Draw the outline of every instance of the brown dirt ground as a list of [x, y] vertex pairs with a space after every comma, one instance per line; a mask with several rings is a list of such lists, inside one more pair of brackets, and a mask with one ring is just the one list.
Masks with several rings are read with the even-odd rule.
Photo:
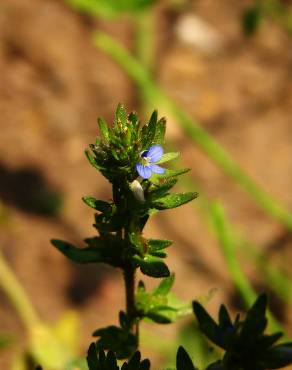
[[[78, 241], [94, 232], [91, 226], [93, 214], [79, 199], [84, 195], [94, 195], [101, 198], [110, 198], [110, 187], [88, 164], [83, 154], [84, 149], [97, 136], [96, 117], [101, 116], [111, 121], [116, 104], [121, 100], [130, 109], [138, 109], [135, 89], [130, 81], [112, 61], [93, 47], [90, 41], [91, 32], [97, 27], [108, 32], [130, 46], [132, 41], [132, 26], [127, 18], [115, 22], [93, 21], [75, 13], [60, 1], [46, 0], [2, 0], [0, 7], [0, 110], [1, 114], [0, 159], [1, 174], [5, 173], [6, 183], [13, 182], [21, 169], [33, 169], [43, 176], [48, 185], [66, 194], [64, 207], [59, 218], [43, 217], [21, 209], [13, 199], [6, 197], [9, 189], [1, 187], [1, 199], [9, 214], [8, 221], [1, 227], [0, 238], [1, 247], [38, 311], [45, 320], [54, 321], [68, 308], [77, 308], [82, 316], [81, 346], [84, 353], [93, 328], [116, 322], [116, 314], [123, 303], [121, 276], [108, 269], [95, 270], [73, 265], [51, 247], [49, 240], [55, 237]], [[224, 41], [220, 52], [205, 54], [181, 43], [173, 33], [174, 18], [170, 18], [163, 4], [157, 7], [156, 16], [162, 20], [157, 28], [157, 78], [164, 89], [209, 131], [232, 155], [249, 174], [271, 194], [289, 208], [292, 204], [291, 184], [292, 180], [292, 55], [291, 40], [280, 27], [271, 22], [265, 22], [254, 38], [246, 39], [240, 31], [239, 15], [247, 2], [200, 0], [190, 10], [211, 24]], [[188, 300], [204, 295], [214, 287], [218, 290], [207, 307], [215, 313], [222, 299], [233, 308], [235, 293], [218, 246], [203, 218], [198, 201], [192, 205], [188, 205], [153, 218], [146, 230], [146, 235], [174, 239], [174, 245], [169, 251], [169, 265], [176, 273], [175, 291], [184, 299]], [[192, 177], [211, 199], [219, 199], [225, 204], [228, 215], [236, 227], [261, 248], [267, 248], [286, 232], [279, 224], [268, 217], [187, 138], [170, 116], [168, 134], [180, 150], [185, 164], [192, 167]], [[25, 345], [25, 331], [5, 297], [1, 294], [0, 315], [0, 331], [16, 333], [20, 347]], [[271, 257], [280, 261], [282, 268], [291, 273], [291, 240], [287, 237], [285, 243], [277, 243]], [[17, 345], [1, 354], [1, 369], [8, 369], [11, 360], [18, 350]], [[281, 310], [281, 318], [291, 335], [292, 320], [285, 305], [279, 303]], [[241, 263], [255, 284], [261, 279], [247, 260]], [[150, 328], [161, 337], [169, 334], [166, 328]], [[145, 348], [144, 354], [152, 353], [153, 349]]]

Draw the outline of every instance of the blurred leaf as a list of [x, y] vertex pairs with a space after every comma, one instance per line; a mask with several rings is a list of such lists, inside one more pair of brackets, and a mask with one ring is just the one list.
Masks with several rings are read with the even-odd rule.
[[93, 16], [99, 16], [107, 18], [111, 18], [122, 14], [128, 12], [132, 13], [140, 11], [154, 3], [154, 0], [67, 0], [68, 4], [70, 4], [75, 9]]
[[64, 345], [68, 350], [73, 358], [77, 351], [79, 345], [80, 335], [79, 336], [80, 330], [80, 317], [75, 311], [69, 311], [64, 313], [60, 320], [58, 321], [52, 330], [56, 336]]
[[250, 36], [254, 35], [258, 28], [261, 20], [262, 20], [262, 12], [260, 6], [256, 5], [255, 5], [245, 10], [245, 11], [242, 17], [242, 25], [244, 33], [248, 36]]
[[12, 336], [10, 335], [1, 333], [0, 336], [0, 350], [10, 346], [13, 342], [14, 340]]
[[163, 279], [157, 287], [153, 290], [153, 294], [156, 295], [167, 295], [170, 291], [173, 285], [175, 277], [174, 274], [171, 274], [170, 276]]
[[40, 363], [45, 368], [57, 370], [63, 370], [66, 366], [72, 359], [71, 350], [54, 334], [52, 329], [47, 326], [43, 324], [38, 324], [31, 328], [30, 337], [30, 350], [37, 363]]
[[141, 317], [148, 318], [157, 323], [165, 324], [173, 322], [185, 315], [191, 313], [190, 305], [187, 305], [183, 303], [170, 292], [172, 286], [174, 281], [174, 275], [164, 278], [156, 288], [149, 292], [146, 291], [143, 282], [139, 283], [137, 292], [135, 300], [137, 309]]

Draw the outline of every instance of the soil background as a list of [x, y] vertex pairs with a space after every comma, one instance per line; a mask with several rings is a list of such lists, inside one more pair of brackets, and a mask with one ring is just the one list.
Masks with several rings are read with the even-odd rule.
[[[124, 305], [122, 276], [118, 271], [105, 267], [78, 266], [68, 261], [50, 245], [50, 238], [60, 238], [81, 244], [83, 238], [94, 234], [93, 213], [81, 200], [82, 195], [91, 195], [101, 199], [111, 199], [109, 184], [88, 164], [83, 151], [98, 136], [96, 119], [99, 115], [111, 123], [117, 102], [123, 102], [129, 111], [140, 109], [138, 102], [139, 91], [115, 63], [92, 45], [92, 32], [96, 29], [106, 31], [134, 51], [133, 22], [126, 16], [117, 20], [93, 20], [72, 10], [64, 2], [55, 0], [2, 0], [0, 4], [0, 188], [1, 210], [0, 247], [42, 318], [53, 323], [68, 309], [77, 309], [82, 319], [80, 334], [80, 354], [85, 353], [93, 329], [117, 322], [117, 313]], [[251, 2], [226, 0], [197, 0], [182, 12], [170, 12], [164, 1], [155, 6], [156, 25], [155, 36], [156, 50], [155, 77], [164, 90], [213, 135], [255, 181], [288, 208], [292, 207], [292, 40], [281, 27], [271, 20], [265, 20], [254, 37], [248, 38], [242, 34], [240, 19], [243, 11]], [[190, 204], [153, 218], [145, 230], [146, 236], [171, 239], [175, 242], [169, 250], [169, 266], [176, 274], [175, 292], [186, 301], [213, 293], [206, 307], [215, 315], [222, 300], [234, 311], [242, 308], [216, 241], [201, 211], [200, 199]], [[172, 117], [168, 117], [168, 137], [181, 152], [184, 164], [192, 168], [191, 175], [202, 191], [212, 200], [218, 199], [224, 203], [228, 217], [240, 232], [269, 255], [282, 271], [291, 275], [291, 237], [283, 227], [260, 210], [246, 193], [218, 169], [198, 147], [192, 143]], [[10, 333], [17, 339], [11, 347], [0, 353], [0, 369], [9, 369], [12, 360], [26, 344], [26, 332], [5, 295], [0, 293], [0, 332]], [[206, 41], [205, 47], [185, 43], [177, 30], [186, 15], [196, 16], [210, 27], [214, 37]], [[62, 194], [63, 204], [57, 216], [43, 215], [34, 205], [45, 194], [56, 200], [55, 192]], [[292, 332], [292, 309], [272, 294], [272, 308], [291, 336]], [[249, 259], [245, 258], [240, 262], [257, 290], [269, 289]], [[172, 338], [180, 323], [167, 327], [147, 325], [147, 331], [163, 342], [167, 338]], [[162, 360], [149, 339], [142, 349], [144, 355], [150, 355], [158, 363]], [[169, 115], [160, 109], [160, 115]]]

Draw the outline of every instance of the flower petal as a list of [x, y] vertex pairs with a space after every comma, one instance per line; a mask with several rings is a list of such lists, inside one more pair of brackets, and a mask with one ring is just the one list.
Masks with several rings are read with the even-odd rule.
[[149, 179], [151, 177], [152, 171], [150, 167], [149, 166], [145, 166], [140, 163], [137, 163], [136, 165], [136, 169], [138, 173], [141, 177], [145, 179]]
[[165, 172], [165, 168], [162, 167], [155, 164], [151, 164], [150, 167], [152, 172], [158, 174], [163, 174]]
[[147, 157], [151, 158], [150, 159], [150, 162], [154, 163], [160, 160], [163, 154], [163, 148], [159, 145], [153, 145], [148, 149], [147, 153]]

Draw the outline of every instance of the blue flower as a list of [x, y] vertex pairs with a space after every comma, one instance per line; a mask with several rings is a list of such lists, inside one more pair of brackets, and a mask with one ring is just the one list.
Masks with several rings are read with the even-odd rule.
[[136, 164], [136, 169], [138, 173], [141, 177], [145, 179], [149, 179], [151, 177], [152, 173], [161, 174], [165, 172], [165, 169], [154, 163], [158, 162], [162, 157], [163, 153], [163, 149], [161, 146], [157, 145], [152, 145], [148, 150], [144, 150], [144, 151], [140, 153], [141, 160], [142, 161]]

